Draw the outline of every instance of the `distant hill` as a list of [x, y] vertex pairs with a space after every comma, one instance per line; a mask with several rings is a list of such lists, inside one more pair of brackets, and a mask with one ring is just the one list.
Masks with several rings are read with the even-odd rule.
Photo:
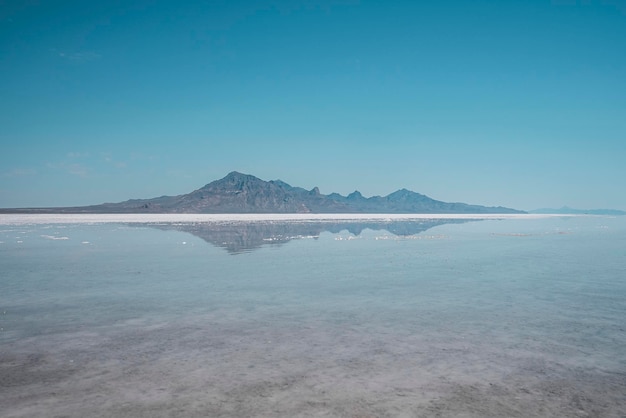
[[264, 181], [254, 176], [231, 171], [226, 177], [212, 182], [190, 193], [177, 196], [165, 196], [149, 199], [135, 199], [117, 203], [110, 203], [81, 207], [10, 209], [0, 209], [4, 213], [458, 213], [483, 214], [524, 213], [523, 211], [502, 207], [489, 207], [459, 203], [449, 203], [435, 200], [421, 194], [404, 189], [399, 190], [383, 197], [377, 196], [366, 198], [357, 191], [345, 196], [335, 193], [327, 195], [321, 194], [317, 187], [310, 190], [292, 186], [280, 180]]
[[545, 208], [533, 210], [529, 211], [529, 213], [538, 214], [571, 214], [569, 215], [578, 214], [601, 215], [608, 215], [617, 216], [626, 215], [626, 211], [619, 210], [613, 209], [576, 209], [564, 206], [559, 209], [555, 209]]

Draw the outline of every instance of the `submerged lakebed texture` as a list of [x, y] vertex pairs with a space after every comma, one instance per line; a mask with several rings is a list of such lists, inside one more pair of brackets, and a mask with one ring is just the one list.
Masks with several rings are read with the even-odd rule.
[[1, 215], [0, 226], [0, 416], [129, 417], [211, 416], [480, 417], [624, 417], [626, 402], [626, 219], [618, 217], [462, 216], [315, 216], [118, 217]]

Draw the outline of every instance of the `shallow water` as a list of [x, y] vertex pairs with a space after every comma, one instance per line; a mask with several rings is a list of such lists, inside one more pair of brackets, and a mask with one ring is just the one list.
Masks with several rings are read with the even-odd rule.
[[3, 217], [0, 232], [0, 417], [44, 416], [377, 416], [564, 416], [624, 417], [626, 400], [626, 219], [618, 217], [511, 218], [502, 220], [434, 219], [286, 221], [278, 220], [187, 222], [66, 223], [12, 222]]

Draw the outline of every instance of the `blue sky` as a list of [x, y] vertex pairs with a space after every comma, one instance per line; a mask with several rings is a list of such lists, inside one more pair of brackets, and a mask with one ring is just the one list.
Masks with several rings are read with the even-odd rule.
[[365, 196], [384, 195], [403, 187], [443, 200], [529, 209], [561, 206], [626, 208], [626, 1], [479, 1], [83, 1], [8, 1], [0, 3], [0, 207], [81, 205], [186, 193], [235, 170], [308, 188], [319, 187], [322, 193], [361, 191]]

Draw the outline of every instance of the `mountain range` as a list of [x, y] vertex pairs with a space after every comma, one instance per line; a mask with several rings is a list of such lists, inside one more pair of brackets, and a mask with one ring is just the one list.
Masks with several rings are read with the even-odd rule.
[[148, 199], [134, 199], [118, 203], [105, 203], [97, 205], [78, 207], [16, 209], [2, 209], [0, 212], [37, 213], [468, 213], [475, 214], [498, 213], [524, 213], [523, 211], [502, 207], [490, 207], [460, 203], [451, 203], [435, 200], [427, 196], [405, 189], [398, 190], [386, 196], [375, 196], [367, 198], [357, 191], [345, 196], [335, 193], [323, 195], [317, 187], [310, 190], [292, 186], [280, 180], [264, 181], [254, 176], [233, 171], [223, 178], [212, 182], [190, 193], [176, 196], [164, 196]]

